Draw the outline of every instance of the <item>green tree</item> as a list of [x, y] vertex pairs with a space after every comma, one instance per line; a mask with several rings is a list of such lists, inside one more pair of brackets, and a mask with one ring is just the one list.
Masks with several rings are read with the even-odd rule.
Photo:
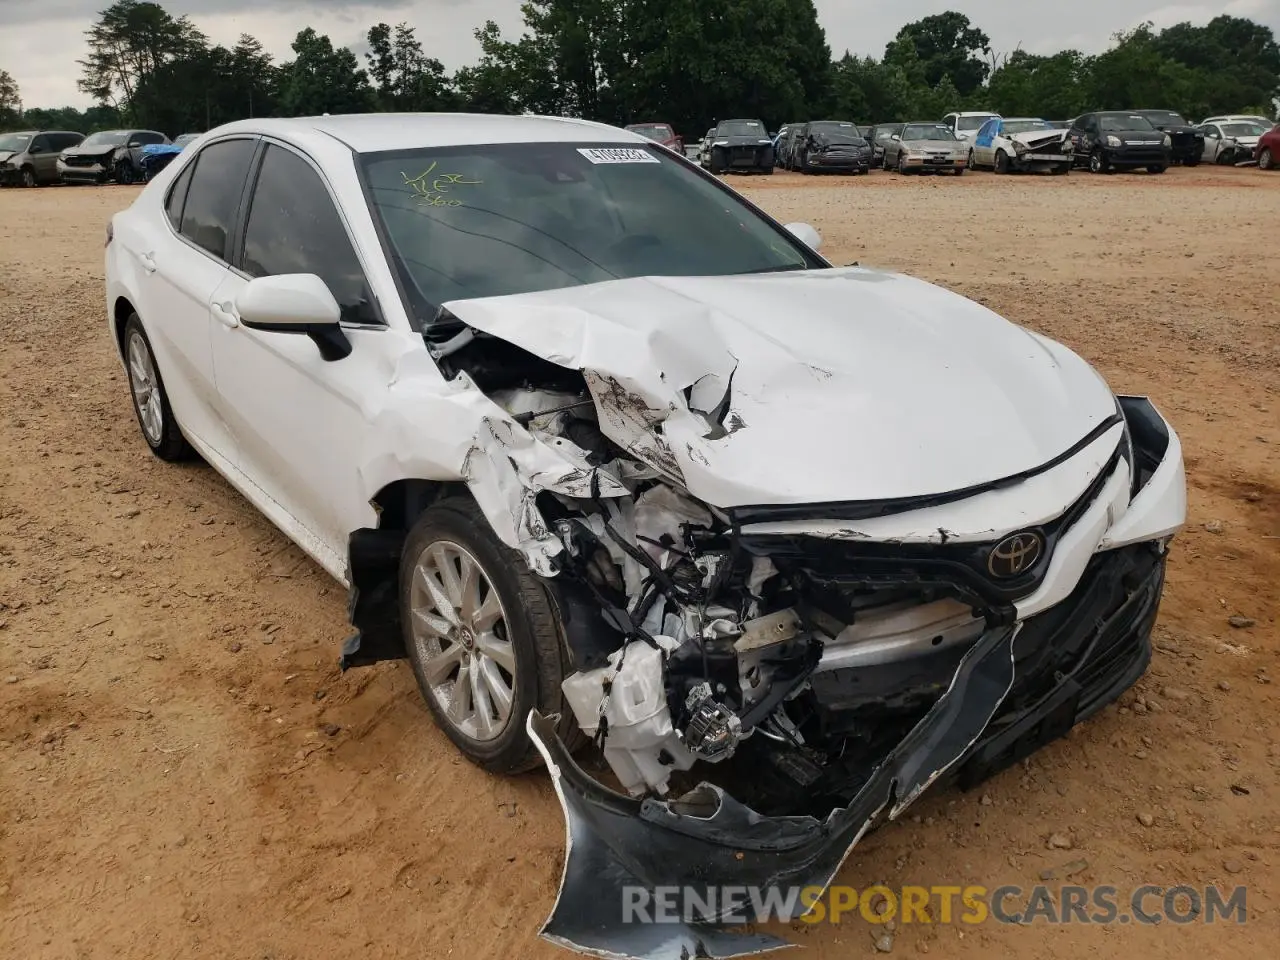
[[1205, 106], [1196, 102], [1196, 76], [1192, 69], [1165, 56], [1160, 50], [1151, 23], [1145, 23], [1127, 32], [1115, 34], [1115, 46], [1090, 60], [1086, 86], [1088, 103], [1095, 109], [1131, 109], [1139, 106], [1175, 109], [1193, 115], [1200, 113]]
[[1079, 51], [1068, 50], [1049, 56], [1032, 55], [1016, 49], [991, 76], [987, 89], [990, 107], [1006, 116], [1040, 116], [1052, 119], [1070, 119], [1090, 109], [1088, 84], [1090, 63]]
[[115, 105], [129, 118], [144, 114], [152, 104], [141, 102], [138, 97], [138, 89], [146, 84], [154, 96], [161, 92], [147, 81], [161, 68], [172, 61], [197, 55], [207, 47], [207, 40], [186, 17], [174, 18], [158, 4], [141, 0], [118, 0], [100, 14], [97, 21], [87, 32], [89, 55], [78, 63], [83, 70], [77, 87], [101, 103]]
[[22, 106], [19, 89], [17, 83], [7, 71], [0, 69], [0, 128], [16, 124], [20, 121], [22, 113]]
[[242, 34], [231, 52], [231, 65], [234, 81], [234, 92], [232, 102], [226, 106], [237, 119], [246, 117], [269, 116], [274, 112], [279, 72], [260, 42], [251, 35]]
[[295, 60], [280, 67], [279, 110], [287, 116], [319, 115], [325, 113], [355, 113], [373, 110], [374, 98], [365, 70], [361, 70], [354, 54], [345, 47], [335, 49], [328, 36], [317, 34], [313, 28], [308, 27], [299, 32], [291, 46], [296, 56]]
[[440, 61], [426, 55], [413, 27], [403, 22], [394, 28], [385, 23], [379, 23], [370, 29], [367, 36], [371, 51], [365, 54], [380, 110], [394, 111], [434, 111], [452, 108], [456, 102], [451, 83]]
[[923, 73], [924, 86], [935, 88], [948, 76], [962, 98], [975, 94], [987, 78], [991, 66], [979, 55], [990, 54], [990, 41], [986, 34], [972, 25], [968, 17], [955, 11], [947, 11], [905, 25], [886, 49], [885, 61], [908, 68], [907, 53], [913, 51]]

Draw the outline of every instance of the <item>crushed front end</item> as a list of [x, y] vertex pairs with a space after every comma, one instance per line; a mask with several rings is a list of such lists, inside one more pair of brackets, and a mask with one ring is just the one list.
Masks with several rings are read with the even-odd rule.
[[[730, 957], [783, 945], [769, 937], [732, 931], [737, 918], [715, 908], [672, 924], [628, 922], [635, 891], [694, 887], [825, 889], [854, 844], [878, 823], [895, 818], [939, 778], [976, 782], [1060, 736], [1130, 686], [1145, 671], [1170, 540], [1185, 520], [1185, 482], [1178, 438], [1147, 399], [1113, 397], [1097, 377], [1059, 347], [1044, 362], [1064, 380], [1064, 417], [1089, 403], [1088, 420], [1047, 422], [1040, 430], [1080, 431], [1047, 461], [947, 492], [859, 500], [723, 504], [753, 484], [793, 482], [794, 468], [761, 462], [749, 477], [723, 467], [753, 434], [763, 450], [801, 422], [793, 415], [771, 422], [770, 386], [810, 384], [816, 398], [846, 389], [841, 373], [780, 357], [771, 342], [754, 357], [744, 334], [675, 313], [660, 326], [627, 318], [613, 337], [596, 336], [600, 313], [582, 313], [582, 326], [560, 321], [553, 343], [528, 297], [517, 313], [472, 300], [436, 327], [433, 352], [448, 374], [474, 384], [496, 405], [463, 473], [482, 503], [506, 503], [511, 520], [502, 532], [543, 578], [559, 612], [572, 669], [562, 684], [566, 705], [610, 766], [610, 784], [595, 781], [571, 757], [550, 718], [531, 713], [526, 729], [545, 759], [564, 809], [569, 843], [560, 895], [542, 934], [549, 940], [599, 956], [645, 958]], [[806, 484], [848, 484], [826, 459], [858, 451], [798, 444], [824, 471]], [[919, 442], [885, 429], [884, 443], [900, 445], [899, 471]], [[800, 915], [813, 901], [791, 901], [775, 918]], [[794, 288], [822, 292], [816, 281], [796, 279]]]

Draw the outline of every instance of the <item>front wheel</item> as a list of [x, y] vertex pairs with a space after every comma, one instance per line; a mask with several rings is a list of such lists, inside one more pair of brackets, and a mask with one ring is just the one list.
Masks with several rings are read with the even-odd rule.
[[905, 176], [909, 173], [906, 166], [905, 157], [900, 153], [897, 160], [897, 172], [901, 175]]
[[1097, 174], [1110, 172], [1111, 168], [1110, 163], [1101, 149], [1096, 149], [1090, 154], [1089, 161], [1089, 168], [1091, 172]]
[[1258, 164], [1260, 169], [1265, 170], [1270, 170], [1275, 169], [1275, 159], [1270, 148], [1264, 148], [1259, 155]]
[[21, 182], [23, 187], [30, 188], [36, 187], [38, 183], [34, 170], [30, 167], [24, 167], [21, 172]]
[[478, 507], [467, 498], [450, 498], [424, 511], [405, 540], [400, 567], [400, 609], [406, 650], [422, 694], [436, 723], [469, 760], [494, 773], [515, 773], [534, 767], [540, 758], [524, 727], [530, 709], [547, 716], [559, 715], [559, 734], [568, 746], [578, 739], [572, 713], [562, 695], [561, 682], [570, 670], [559, 617], [544, 585], [529, 570], [523, 558], [498, 540]]
[[995, 155], [994, 170], [997, 174], [1009, 174], [1011, 167], [1010, 160], [1007, 154], [1002, 150], [998, 150]]
[[116, 164], [114, 171], [114, 177], [117, 184], [124, 185], [133, 185], [137, 180], [137, 175], [133, 164], [127, 159]]
[[1150, 165], [1146, 168], [1150, 174], [1165, 174], [1167, 167], [1161, 164], [1157, 164], [1155, 165]]
[[719, 175], [723, 173], [724, 169], [723, 159], [717, 157], [717, 152], [713, 151], [710, 156], [708, 171], [714, 175]]
[[138, 315], [134, 313], [127, 319], [123, 339], [123, 348], [135, 414], [145, 440], [152, 451], [160, 459], [171, 462], [187, 459], [192, 452], [174, 417], [152, 348]]

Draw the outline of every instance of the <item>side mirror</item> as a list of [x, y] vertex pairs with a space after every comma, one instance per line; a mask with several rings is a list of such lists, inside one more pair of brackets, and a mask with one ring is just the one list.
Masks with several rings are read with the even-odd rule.
[[901, 141], [901, 136], [898, 134], [893, 134], [890, 139], [893, 141]]
[[27, 151], [29, 155], [37, 155], [45, 152], [45, 149], [42, 145], [34, 144], [29, 147]]
[[815, 252], [820, 249], [822, 242], [821, 234], [810, 224], [803, 222], [793, 222], [785, 225], [785, 229], [806, 246]]
[[324, 281], [314, 274], [288, 274], [256, 278], [249, 281], [236, 297], [236, 308], [242, 326], [266, 332], [289, 333], [309, 336], [316, 344], [326, 361], [341, 360], [351, 353], [352, 346], [340, 327], [340, 307]]

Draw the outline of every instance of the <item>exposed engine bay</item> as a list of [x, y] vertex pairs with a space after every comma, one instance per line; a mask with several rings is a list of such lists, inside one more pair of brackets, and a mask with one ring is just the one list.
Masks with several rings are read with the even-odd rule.
[[[604, 410], [624, 410], [627, 398], [621, 389], [445, 319], [432, 329], [434, 353], [448, 376], [467, 376], [531, 435], [580, 465], [590, 485], [577, 496], [543, 491], [533, 501], [540, 521], [563, 548], [553, 557], [552, 580], [566, 610], [566, 628], [576, 670], [562, 685], [580, 729], [598, 745], [621, 786], [631, 795], [668, 795], [673, 780], [699, 763], [724, 765], [717, 779], [733, 785], [733, 794], [763, 812], [824, 812], [846, 801], [872, 768], [946, 689], [962, 656], [989, 624], [1009, 619], [1009, 610], [984, 610], [979, 595], [954, 583], [824, 569], [822, 550], [808, 553], [796, 538], [745, 536], [734, 514], [697, 501], [673, 481], [669, 458], [624, 450], [601, 431], [599, 395], [609, 397]], [[710, 435], [729, 431], [729, 383], [716, 379], [712, 389], [688, 388], [685, 396]]]

